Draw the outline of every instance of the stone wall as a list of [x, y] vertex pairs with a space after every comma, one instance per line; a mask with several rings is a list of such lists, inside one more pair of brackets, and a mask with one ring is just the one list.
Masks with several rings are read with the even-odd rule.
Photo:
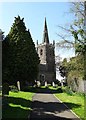
[[84, 93], [86, 92], [86, 81], [84, 80], [79, 80], [75, 79], [77, 80], [72, 79], [70, 82], [69, 84], [68, 82], [68, 86], [74, 91]]

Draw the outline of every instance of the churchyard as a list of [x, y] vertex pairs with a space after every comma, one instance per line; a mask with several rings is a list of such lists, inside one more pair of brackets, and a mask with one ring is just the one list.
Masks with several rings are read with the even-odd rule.
[[74, 93], [67, 88], [66, 87], [60, 88], [62, 87], [58, 86], [55, 88], [51, 86], [47, 87], [43, 86], [39, 87], [30, 87], [25, 91], [18, 91], [16, 88], [11, 90], [10, 92], [9, 90], [9, 95], [5, 95], [5, 98], [3, 100], [2, 109], [3, 107], [2, 111], [2, 115], [3, 119], [6, 118], [29, 118], [31, 110], [32, 110], [31, 108], [32, 98], [35, 93], [49, 93], [53, 94], [57, 97], [65, 104], [75, 113], [82, 119], [80, 120], [84, 120], [84, 94], [76, 93]]
[[[86, 97], [85, 88], [84, 90], [86, 83], [86, 58], [86, 43], [85, 45], [86, 36], [85, 38], [86, 33], [86, 29], [81, 29], [85, 24], [84, 28], [86, 25], [86, 12], [86, 1], [85, 3], [80, 5], [83, 6], [84, 15], [82, 20], [80, 18], [78, 22], [76, 17], [75, 20], [73, 24], [70, 24], [68, 29], [69, 33], [67, 32], [68, 35], [72, 35], [74, 42], [72, 39], [72, 42], [66, 40], [61, 42], [62, 44], [63, 42], [67, 49], [67, 47], [65, 43], [71, 43], [75, 53], [74, 57], [71, 56], [69, 62], [67, 58], [65, 58], [56, 65], [55, 60], [55, 41], [52, 42], [54, 43], [49, 42], [48, 29], [46, 20], [46, 16], [45, 18], [43, 34], [43, 39], [41, 43], [42, 44], [39, 44], [37, 39], [37, 46], [36, 48], [29, 29], [25, 26], [24, 19], [19, 16], [15, 18], [14, 22], [7, 36], [5, 37], [3, 36], [4, 32], [1, 32], [2, 44], [2, 59], [3, 63], [2, 76], [2, 92], [0, 92], [0, 96], [2, 99], [2, 120], [5, 119], [14, 119], [12, 118], [19, 119], [28, 119], [33, 120], [33, 116], [44, 117], [43, 114], [47, 117], [53, 117], [57, 119], [55, 120], [58, 120], [58, 118], [62, 118], [62, 120], [70, 120], [74, 118], [77, 118], [77, 120], [85, 120], [86, 117], [85, 112], [86, 109], [85, 104]], [[56, 67], [58, 67], [60, 72], [61, 77], [65, 77], [65, 81], [66, 85], [64, 86], [63, 84], [59, 86], [58, 84], [57, 87], [54, 83], [56, 79]], [[60, 42], [56, 41], [57, 47], [60, 46]], [[39, 86], [37, 86], [37, 81], [41, 81], [40, 82]], [[61, 35], [60, 34], [61, 38], [65, 38]], [[78, 17], [78, 14], [74, 15]], [[63, 27], [62, 25], [62, 29], [66, 29]], [[50, 85], [48, 87], [48, 84], [52, 84]], [[73, 110], [74, 114], [71, 112]], [[77, 30], [74, 28], [78, 28]], [[76, 11], [74, 14], [77, 13]], [[76, 5], [75, 8], [77, 8]], [[66, 116], [65, 114], [66, 111]], [[41, 115], [43, 112], [42, 116]]]

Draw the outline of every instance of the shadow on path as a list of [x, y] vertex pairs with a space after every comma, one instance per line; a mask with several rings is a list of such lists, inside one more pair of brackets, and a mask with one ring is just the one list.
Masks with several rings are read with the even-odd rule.
[[[54, 120], [52, 119], [57, 120], [79, 120], [77, 117], [72, 114], [68, 108], [61, 103], [59, 102], [47, 102], [33, 101], [32, 106], [32, 110], [34, 111], [32, 111], [30, 116], [30, 120], [36, 120], [34, 119], [41, 120]], [[67, 104], [77, 108], [77, 107], [81, 107], [80, 106], [72, 103], [65, 103], [67, 106]]]
[[53, 93], [51, 94], [57, 93], [61, 93], [62, 91], [62, 89], [61, 88], [51, 89], [48, 87], [43, 88], [39, 87], [28, 87], [30, 88], [23, 90], [26, 92], [30, 92], [39, 93], [43, 93], [50, 94]]
[[62, 103], [52, 95], [55, 93], [62, 93], [61, 88], [60, 89], [58, 88], [54, 89], [46, 88], [42, 88], [38, 87], [40, 88], [35, 88], [33, 89], [29, 88], [30, 93], [31, 92], [35, 92], [36, 94], [33, 96], [32, 109], [30, 116], [30, 118], [28, 119], [33, 120], [54, 120], [52, 119], [57, 120], [81, 120], [75, 116], [64, 104], [67, 104], [65, 105], [72, 106], [69, 108], [76, 108], [81, 106], [76, 104], [70, 103], [66, 103], [66, 101], [63, 105], [63, 103]]

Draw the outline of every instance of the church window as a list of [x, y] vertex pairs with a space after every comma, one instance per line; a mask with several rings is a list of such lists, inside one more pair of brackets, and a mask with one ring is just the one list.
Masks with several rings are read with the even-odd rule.
[[40, 51], [40, 55], [42, 55], [43, 54], [43, 50], [41, 49]]

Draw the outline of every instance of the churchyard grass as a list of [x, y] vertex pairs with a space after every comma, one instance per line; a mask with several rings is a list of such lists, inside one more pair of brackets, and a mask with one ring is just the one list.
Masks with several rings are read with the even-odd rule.
[[6, 99], [8, 104], [4, 106], [3, 105], [2, 117], [5, 118], [28, 118], [29, 114], [30, 114], [31, 108], [32, 97], [34, 93], [30, 92], [22, 92], [24, 91], [14, 92], [10, 91], [8, 97], [7, 95], [7, 99]]
[[[8, 97], [7, 96], [7, 101], [8, 105], [3, 107], [3, 118], [27, 118], [29, 116], [31, 109], [32, 97], [34, 94], [35, 93], [41, 90], [43, 91], [44, 93], [46, 89], [46, 87], [42, 86], [39, 88], [37, 88], [29, 87], [28, 92], [18, 91], [20, 92], [14, 92], [10, 91]], [[63, 93], [59, 93], [58, 89], [62, 87], [57, 87], [55, 88], [51, 86], [50, 85], [47, 89], [49, 88], [53, 94], [57, 97], [65, 104], [75, 113], [82, 119], [80, 120], [84, 120], [84, 96], [83, 94], [81, 95], [77, 93], [71, 93], [73, 94], [67, 93], [64, 89], [66, 88], [63, 88]], [[44, 91], [43, 90], [44, 88]]]
[[82, 93], [81, 95], [77, 93], [67, 94], [69, 93], [64, 92], [62, 93], [58, 93], [54, 94], [58, 99], [59, 97], [59, 101], [60, 100], [65, 104], [75, 113], [77, 113], [75, 114], [79, 116], [81, 120], [84, 120], [84, 96]]

